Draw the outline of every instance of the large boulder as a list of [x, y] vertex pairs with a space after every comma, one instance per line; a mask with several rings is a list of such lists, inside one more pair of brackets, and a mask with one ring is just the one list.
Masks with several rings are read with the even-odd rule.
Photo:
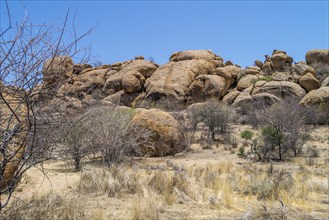
[[279, 72], [277, 71], [272, 74], [272, 79], [276, 81], [293, 81], [293, 79], [289, 72]]
[[64, 56], [62, 57], [55, 57], [51, 59], [46, 60], [44, 63], [42, 68], [43, 80], [46, 85], [49, 85], [58, 84], [62, 82], [70, 77], [74, 68], [74, 63], [71, 57]]
[[125, 91], [130, 93], [133, 92], [139, 92], [144, 84], [144, 80], [150, 77], [157, 68], [157, 65], [151, 62], [146, 60], [139, 59], [137, 60], [131, 61], [124, 64], [119, 63], [114, 66], [114, 68], [112, 64], [112, 70], [110, 74], [108, 73], [106, 77], [106, 81], [103, 89], [103, 93], [110, 95], [115, 93], [123, 89], [123, 79], [125, 79], [124, 85], [125, 87]]
[[147, 79], [145, 85], [146, 89], [146, 93], [144, 98], [149, 99], [156, 101], [162, 98], [170, 99], [178, 103], [184, 104], [186, 101], [190, 86], [197, 77], [201, 75], [208, 75], [214, 72], [216, 68], [216, 63], [212, 62], [214, 60], [208, 60], [208, 56], [207, 59], [199, 59], [185, 60], [177, 62], [170, 62], [162, 66], [155, 71], [150, 78]]
[[298, 84], [296, 83], [285, 81], [272, 81], [264, 84], [263, 86], [253, 90], [251, 95], [254, 95], [260, 93], [269, 93], [279, 98], [294, 97], [303, 98], [306, 94], [305, 90]]
[[307, 65], [302, 63], [297, 63], [299, 64], [294, 65], [292, 69], [291, 70], [291, 74], [295, 81], [298, 81], [300, 78], [301, 77], [309, 73], [311, 73], [314, 77], [315, 75], [315, 70], [311, 67]]
[[322, 50], [319, 49], [315, 50], [311, 50], [307, 52], [305, 56], [307, 64], [310, 65], [312, 65], [318, 63], [328, 64], [329, 66], [329, 50]]
[[293, 60], [292, 57], [288, 56], [285, 51], [274, 50], [272, 54], [271, 60], [273, 71], [285, 72], [290, 70], [292, 68], [292, 64]]
[[237, 80], [237, 77], [241, 69], [241, 68], [234, 65], [231, 65], [223, 67], [219, 67], [215, 70], [215, 74], [222, 77], [226, 79], [232, 79], [233, 82]]
[[131, 126], [137, 126], [147, 130], [151, 132], [151, 136], [147, 145], [139, 146], [138, 150], [142, 155], [153, 156], [160, 156], [173, 155], [180, 152], [184, 151], [186, 148], [186, 143], [184, 135], [181, 130], [179, 124], [169, 113], [162, 111], [158, 109], [138, 109], [136, 114], [133, 118], [131, 122]]
[[313, 90], [318, 89], [320, 86], [320, 82], [316, 79], [312, 73], [307, 73], [307, 74], [302, 76], [299, 80], [299, 84], [308, 92], [312, 91]]
[[252, 89], [253, 91], [253, 86], [251, 85], [238, 94], [233, 103], [232, 106], [237, 107], [241, 107], [250, 106], [248, 105], [252, 104], [253, 100], [251, 94]]
[[231, 79], [226, 79], [220, 76], [214, 75], [202, 75], [197, 77], [195, 81], [190, 85], [189, 90], [189, 95], [193, 101], [194, 102], [199, 102], [204, 101], [210, 98], [215, 98], [219, 99], [226, 94], [228, 89], [230, 86]]
[[124, 92], [127, 93], [136, 93], [141, 91], [143, 87], [145, 82], [145, 78], [141, 73], [136, 71], [137, 72], [132, 72], [124, 78], [122, 80], [122, 87]]
[[219, 60], [223, 63], [223, 59], [218, 56], [210, 51], [208, 50], [188, 50], [186, 51], [177, 52], [171, 55], [170, 60], [171, 61], [175, 62], [189, 60]]
[[247, 67], [245, 70], [246, 75], [247, 74], [256, 75], [260, 73], [261, 69], [257, 66], [249, 66], [251, 67]]
[[258, 76], [254, 75], [246, 75], [244, 76], [238, 81], [237, 88], [240, 92], [241, 91], [249, 87], [258, 80]]
[[300, 104], [309, 106], [310, 105], [315, 105], [328, 104], [329, 102], [329, 87], [321, 87], [321, 88], [314, 90], [313, 90], [306, 95], [300, 102]]
[[268, 106], [280, 101], [281, 101], [281, 99], [269, 93], [260, 93], [258, 94], [252, 95], [253, 102], [260, 103], [264, 105], [267, 105]]
[[222, 102], [228, 105], [234, 104], [233, 103], [238, 95], [240, 94], [240, 91], [236, 90], [238, 89], [233, 89], [235, 90], [230, 91], [224, 96]]

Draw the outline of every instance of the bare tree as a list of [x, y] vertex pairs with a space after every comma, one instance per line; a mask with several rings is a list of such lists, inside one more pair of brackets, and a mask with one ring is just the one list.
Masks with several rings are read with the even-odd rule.
[[230, 125], [229, 124], [229, 123], [231, 119], [231, 113], [230, 109], [226, 106], [222, 104], [217, 101], [211, 100], [213, 101], [207, 101], [201, 109], [199, 113], [201, 118], [201, 122], [203, 122], [211, 138], [214, 139], [216, 134], [219, 135], [226, 135], [229, 130]]
[[303, 144], [305, 143], [306, 138], [304, 130], [305, 130], [305, 113], [301, 106], [299, 106], [297, 101], [291, 100], [286, 100], [279, 103], [274, 104], [260, 112], [259, 117], [263, 125], [261, 136], [261, 141], [257, 147], [255, 148], [257, 152], [259, 157], [264, 160], [272, 159], [281, 160], [292, 155], [297, 156], [301, 152]]
[[[55, 25], [41, 25], [30, 24], [27, 14], [22, 22], [13, 27], [12, 25], [8, 3], [9, 2], [5, 1], [7, 6], [9, 25], [7, 29], [3, 30], [0, 34], [0, 211], [8, 204], [22, 175], [32, 166], [50, 158], [47, 152], [51, 151], [51, 145], [43, 145], [39, 144], [42, 138], [39, 128], [47, 126], [52, 126], [46, 122], [50, 120], [48, 115], [42, 115], [39, 108], [33, 103], [34, 90], [39, 83], [42, 82], [42, 65], [47, 59], [51, 62], [57, 57], [62, 56], [77, 57], [80, 51], [78, 50], [77, 43], [90, 32], [77, 37], [74, 35], [72, 42], [65, 44], [63, 40], [68, 28], [68, 23], [70, 19], [68, 11], [62, 24], [58, 27]], [[46, 90], [41, 87], [39, 94]], [[84, 53], [80, 55], [84, 58]]]

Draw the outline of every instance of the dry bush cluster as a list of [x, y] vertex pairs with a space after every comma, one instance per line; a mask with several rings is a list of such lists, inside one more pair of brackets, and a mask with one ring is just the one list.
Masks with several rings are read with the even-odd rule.
[[102, 163], [102, 164], [107, 166], [116, 165], [124, 163], [128, 163], [132, 156], [137, 156], [142, 154], [139, 147], [147, 143], [151, 133], [151, 131], [132, 125], [130, 122], [135, 113], [134, 110], [126, 108], [116, 108], [105, 106], [96, 106], [88, 109], [85, 112], [67, 120], [62, 129], [63, 133], [60, 137], [63, 143], [63, 147], [58, 151], [63, 158], [73, 162], [76, 170], [80, 170], [82, 165], [81, 163], [84, 158], [94, 159], [95, 163], [99, 157]]

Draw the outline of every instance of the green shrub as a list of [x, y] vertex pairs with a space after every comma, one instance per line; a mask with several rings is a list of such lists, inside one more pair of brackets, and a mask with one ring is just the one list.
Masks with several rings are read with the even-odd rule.
[[237, 155], [238, 156], [241, 158], [245, 156], [245, 151], [243, 146], [239, 147]]
[[252, 136], [253, 136], [253, 132], [249, 130], [246, 130], [242, 131], [240, 135], [242, 139], [243, 138], [247, 140], [251, 140]]

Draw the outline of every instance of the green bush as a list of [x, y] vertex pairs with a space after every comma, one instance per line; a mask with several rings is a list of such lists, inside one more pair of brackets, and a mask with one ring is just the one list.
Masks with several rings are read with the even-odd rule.
[[245, 156], [245, 151], [243, 146], [242, 146], [240, 147], [239, 148], [237, 154], [237, 156], [241, 157], [241, 158]]
[[253, 136], [253, 132], [249, 130], [246, 130], [242, 131], [240, 135], [242, 139], [243, 138], [247, 140], [251, 140], [252, 136]]

